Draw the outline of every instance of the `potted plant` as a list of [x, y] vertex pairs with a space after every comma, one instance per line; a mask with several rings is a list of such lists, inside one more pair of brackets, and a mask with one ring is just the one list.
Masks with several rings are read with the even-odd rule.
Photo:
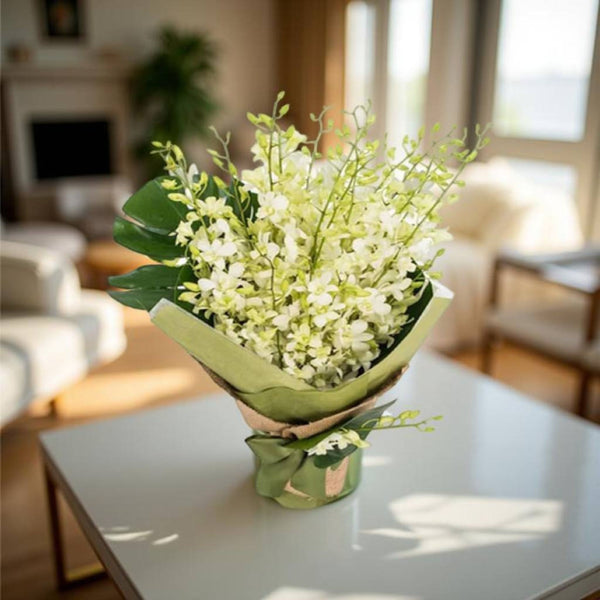
[[216, 48], [209, 36], [203, 33], [179, 32], [169, 25], [159, 31], [159, 47], [135, 72], [133, 78], [133, 101], [136, 114], [145, 122], [145, 130], [136, 147], [136, 152], [140, 158], [146, 159], [146, 166], [149, 176], [156, 176], [161, 170], [161, 161], [154, 156], [148, 154], [147, 150], [153, 140], [177, 140], [182, 144], [191, 139], [205, 137], [209, 120], [219, 108], [212, 89], [215, 70]]

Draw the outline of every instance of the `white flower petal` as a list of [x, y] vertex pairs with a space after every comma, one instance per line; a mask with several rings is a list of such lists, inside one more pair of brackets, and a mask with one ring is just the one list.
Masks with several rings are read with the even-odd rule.
[[203, 278], [198, 280], [198, 286], [201, 291], [208, 291], [212, 290], [216, 288], [216, 286], [215, 282], [210, 279]]
[[217, 252], [219, 256], [224, 257], [228, 257], [233, 255], [237, 252], [237, 248], [235, 242], [226, 242], [219, 248]]

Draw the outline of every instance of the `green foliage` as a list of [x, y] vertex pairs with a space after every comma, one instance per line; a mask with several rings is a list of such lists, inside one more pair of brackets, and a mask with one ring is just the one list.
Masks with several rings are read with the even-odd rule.
[[[407, 428], [414, 428], [422, 432], [431, 432], [435, 429], [430, 425], [431, 421], [438, 421], [442, 419], [440, 415], [418, 421], [415, 420], [420, 416], [420, 411], [414, 410], [405, 410], [395, 417], [391, 416], [383, 416], [384, 412], [396, 402], [394, 401], [373, 408], [327, 430], [312, 437], [294, 441], [286, 444], [288, 448], [307, 452], [336, 432], [343, 431], [354, 431], [364, 441], [372, 431], [388, 429]], [[314, 458], [314, 464], [319, 468], [326, 468], [334, 465], [357, 450], [357, 445], [350, 444], [342, 448], [337, 447], [328, 450], [326, 454], [317, 454]]]
[[[356, 431], [362, 440], [366, 439], [372, 429], [366, 429], [365, 426], [369, 421], [377, 421], [384, 411], [392, 405], [396, 400], [376, 407], [349, 419], [348, 421], [324, 432], [311, 437], [291, 442], [288, 446], [289, 448], [300, 449], [306, 451], [313, 447], [336, 431], [342, 429]], [[326, 468], [333, 465], [352, 453], [358, 448], [354, 445], [349, 445], [342, 449], [337, 448], [329, 451], [324, 455], [317, 455], [314, 459], [314, 464], [319, 468]]]
[[145, 226], [148, 230], [158, 233], [170, 233], [174, 231], [182, 220], [184, 220], [188, 210], [184, 204], [173, 202], [168, 199], [168, 194], [161, 184], [168, 177], [160, 177], [148, 182], [128, 199], [123, 208], [125, 214]]
[[[132, 80], [134, 105], [139, 116], [148, 122], [148, 127], [137, 148], [140, 157], [148, 159], [148, 148], [152, 140], [176, 140], [180, 143], [191, 137], [204, 137], [208, 130], [208, 121], [218, 108], [212, 89], [216, 52], [214, 44], [206, 34], [177, 32], [174, 28], [167, 26], [162, 29], [159, 34], [160, 45], [156, 52], [143, 64], [137, 70]], [[151, 157], [148, 166], [151, 173], [156, 175], [160, 170], [160, 163]]]
[[[193, 309], [190, 304], [181, 300], [181, 294], [186, 291], [186, 286], [198, 279], [188, 261], [185, 247], [176, 244], [175, 230], [190, 212], [189, 200], [179, 182], [170, 176], [162, 176], [148, 182], [128, 199], [123, 208], [124, 212], [131, 220], [116, 217], [113, 230], [115, 241], [124, 247], [164, 263], [145, 266], [126, 274], [109, 278], [110, 285], [123, 290], [112, 290], [108, 293], [117, 301], [129, 307], [150, 311], [161, 298], [166, 298], [189, 310]], [[209, 197], [223, 198], [238, 219], [253, 219], [258, 206], [256, 195], [242, 190], [240, 182], [234, 177], [228, 186], [217, 177], [189, 172], [180, 148], [170, 143], [164, 144], [155, 143], [155, 153], [168, 160], [179, 160], [178, 165], [185, 168], [195, 193], [201, 201]], [[198, 219], [193, 226], [201, 227], [204, 220]]]
[[175, 244], [175, 238], [171, 233], [185, 216], [187, 209], [185, 205], [171, 201], [162, 184], [165, 178], [160, 178], [147, 183], [130, 198], [124, 206], [124, 213], [138, 223], [117, 216], [113, 230], [114, 238], [120, 245], [158, 261], [164, 261], [168, 263], [144, 266], [130, 273], [109, 278], [109, 282], [113, 287], [124, 288], [125, 291], [112, 290], [108, 293], [116, 300], [125, 305], [130, 307], [149, 311], [160, 299], [165, 298], [180, 304], [178, 297], [183, 289], [183, 283], [193, 279], [193, 270], [185, 264], [185, 250]]
[[[174, 192], [167, 195], [168, 199], [185, 204], [197, 205], [198, 201], [206, 200], [208, 197], [223, 198], [227, 206], [231, 207], [234, 215], [240, 224], [245, 224], [254, 220], [259, 206], [257, 195], [253, 192], [245, 189], [237, 175], [237, 171], [231, 163], [228, 150], [229, 134], [223, 140], [215, 130], [215, 135], [223, 143], [224, 155], [219, 154], [216, 150], [208, 150], [215, 164], [219, 164], [229, 174], [230, 184], [226, 185], [221, 178], [203, 173], [192, 177], [193, 181], [183, 181], [190, 178], [189, 173], [190, 168], [179, 147], [169, 142], [163, 144], [157, 141], [153, 142], [154, 149], [152, 153], [160, 156], [165, 164], [165, 169], [170, 172], [185, 173], [184, 179], [176, 177], [172, 178], [168, 177], [160, 178], [162, 188]], [[185, 214], [191, 209], [187, 208], [181, 220], [184, 220]], [[186, 190], [189, 195], [185, 195]]]
[[178, 299], [183, 283], [193, 278], [193, 273], [190, 267], [186, 265], [179, 267], [171, 267], [164, 265], [147, 265], [127, 274], [109, 278], [109, 282], [112, 286], [125, 289], [127, 291], [110, 290], [109, 294], [116, 300], [125, 305], [136, 309], [151, 310], [158, 301], [165, 298], [179, 304]]
[[174, 301], [174, 295], [167, 290], [155, 289], [138, 289], [129, 291], [109, 290], [108, 294], [115, 300], [126, 306], [136, 309], [150, 311], [161, 299], [166, 298]]
[[172, 288], [187, 280], [183, 276], [193, 277], [193, 273], [189, 267], [171, 267], [164, 265], [158, 264], [156, 265], [146, 265], [126, 274], [110, 277], [110, 283], [112, 286], [129, 290], [146, 288], [147, 289]]
[[114, 238], [118, 243], [127, 248], [134, 251], [147, 256], [156, 261], [177, 259], [182, 257], [184, 251], [182, 248], [175, 245], [175, 238], [149, 230], [123, 218], [117, 217], [114, 224], [113, 231]]

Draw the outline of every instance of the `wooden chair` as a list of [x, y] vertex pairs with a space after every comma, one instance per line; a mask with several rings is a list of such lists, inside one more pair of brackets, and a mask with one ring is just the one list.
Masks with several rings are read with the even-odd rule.
[[[514, 344], [576, 369], [579, 373], [579, 387], [576, 402], [576, 413], [583, 416], [586, 412], [592, 377], [600, 374], [600, 341], [598, 337], [600, 314], [600, 247], [587, 247], [580, 251], [546, 255], [528, 256], [514, 251], [504, 250], [496, 257], [492, 275], [489, 309], [485, 320], [482, 359], [482, 369], [486, 374], [491, 374], [493, 349], [499, 340], [506, 340]], [[572, 292], [571, 300], [552, 304], [547, 303], [525, 308], [504, 308], [499, 305], [500, 272], [508, 268], [526, 272], [541, 280], [561, 287]]]

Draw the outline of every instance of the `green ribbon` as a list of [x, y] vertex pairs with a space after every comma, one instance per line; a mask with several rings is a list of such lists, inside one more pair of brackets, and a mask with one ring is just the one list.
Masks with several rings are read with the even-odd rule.
[[[273, 499], [285, 507], [298, 509], [315, 508], [342, 498], [355, 489], [359, 482], [362, 456], [360, 451], [353, 452], [349, 457], [350, 462], [342, 490], [338, 495], [331, 497], [326, 495], [326, 480], [327, 468], [316, 467], [314, 456], [308, 456], [304, 450], [290, 447], [291, 440], [278, 437], [255, 435], [245, 440], [257, 459], [255, 483], [256, 490], [259, 495]], [[288, 482], [299, 494], [295, 494], [285, 489]], [[340, 467], [342, 459], [328, 468], [334, 470]]]
[[306, 456], [305, 451], [287, 447], [291, 440], [277, 437], [269, 437], [257, 435], [249, 437], [245, 440], [259, 461], [255, 483], [257, 492], [264, 497], [276, 498], [283, 493], [286, 485], [291, 479], [294, 474], [300, 467]]

